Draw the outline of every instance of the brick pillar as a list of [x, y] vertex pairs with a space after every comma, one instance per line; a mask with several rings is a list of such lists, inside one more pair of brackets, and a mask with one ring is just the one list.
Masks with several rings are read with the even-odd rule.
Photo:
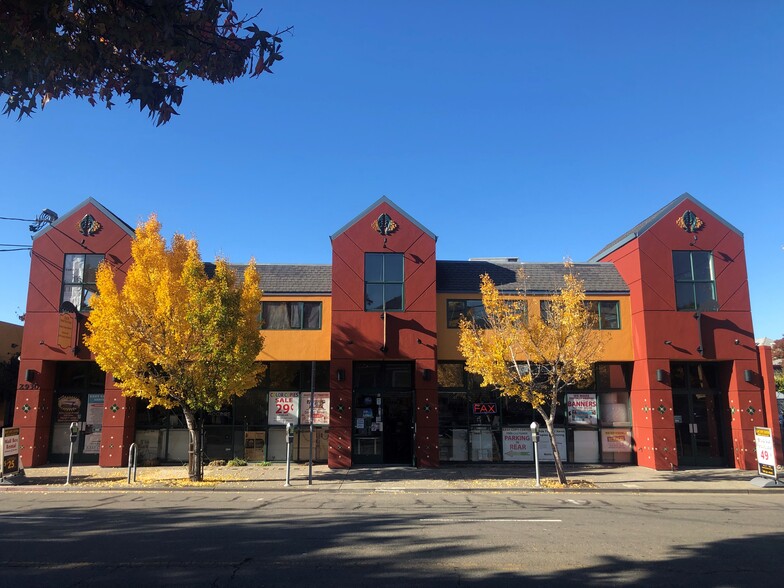
[[101, 443], [99, 458], [99, 465], [103, 467], [122, 467], [128, 465], [128, 454], [129, 448], [135, 437], [136, 405], [136, 399], [124, 396], [111, 375], [107, 373], [105, 382], [104, 411], [102, 420]]
[[[50, 438], [53, 414], [53, 398], [55, 363], [38, 360], [27, 360], [21, 359], [14, 411], [14, 426], [20, 428], [20, 456], [23, 467], [33, 467], [46, 464], [48, 460]], [[26, 379], [29, 370], [31, 381]]]

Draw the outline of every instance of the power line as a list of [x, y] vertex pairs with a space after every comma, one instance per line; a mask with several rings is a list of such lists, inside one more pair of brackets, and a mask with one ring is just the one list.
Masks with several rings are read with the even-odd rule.
[[44, 209], [35, 219], [26, 219], [11, 217], [0, 217], [0, 220], [7, 220], [27, 222], [31, 222], [35, 224], [28, 225], [31, 232], [36, 232], [40, 230], [46, 225], [50, 225], [58, 219], [57, 213], [49, 209]]

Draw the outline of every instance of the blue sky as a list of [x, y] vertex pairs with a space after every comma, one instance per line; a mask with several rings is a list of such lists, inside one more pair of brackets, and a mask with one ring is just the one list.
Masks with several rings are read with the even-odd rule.
[[[77, 100], [53, 102], [29, 120], [0, 118], [0, 216], [32, 218], [46, 207], [63, 214], [91, 195], [132, 226], [156, 211], [168, 238], [176, 231], [198, 238], [205, 260], [221, 254], [233, 262], [330, 263], [330, 235], [384, 194], [437, 234], [439, 259], [516, 255], [526, 261], [586, 260], [613, 239], [686, 191], [744, 232], [756, 337], [782, 337], [784, 155], [784, 3], [777, 1], [628, 1], [344, 2], [263, 0], [236, 4], [247, 13], [262, 7], [261, 28], [295, 27], [274, 75], [217, 87], [191, 80], [178, 118], [158, 129], [136, 108], [119, 103], [112, 112]], [[30, 255], [23, 251], [0, 253], [6, 269], [0, 295], [0, 321], [16, 322], [25, 307]], [[0, 221], [0, 242], [30, 244], [27, 223]]]

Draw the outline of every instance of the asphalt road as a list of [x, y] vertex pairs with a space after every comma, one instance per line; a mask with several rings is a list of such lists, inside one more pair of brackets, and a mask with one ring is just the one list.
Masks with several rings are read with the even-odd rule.
[[0, 494], [0, 587], [68, 586], [348, 586], [353, 588], [391, 586], [473, 586], [568, 585], [601, 586], [623, 584], [669, 586], [781, 586], [781, 560], [784, 550], [784, 495], [635, 494], [479, 492], [423, 493], [227, 492], [7, 492]]

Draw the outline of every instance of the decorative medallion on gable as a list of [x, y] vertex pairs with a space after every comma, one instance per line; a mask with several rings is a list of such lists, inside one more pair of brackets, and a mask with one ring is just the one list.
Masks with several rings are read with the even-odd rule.
[[398, 228], [398, 224], [386, 213], [382, 213], [371, 225], [374, 230], [383, 236], [387, 236], [395, 232]]
[[78, 225], [80, 231], [82, 235], [88, 236], [92, 236], [98, 233], [102, 229], [102, 225], [90, 214], [86, 214], [80, 221]]
[[688, 233], [695, 233], [703, 228], [705, 223], [691, 210], [686, 210], [676, 221], [677, 226]]

